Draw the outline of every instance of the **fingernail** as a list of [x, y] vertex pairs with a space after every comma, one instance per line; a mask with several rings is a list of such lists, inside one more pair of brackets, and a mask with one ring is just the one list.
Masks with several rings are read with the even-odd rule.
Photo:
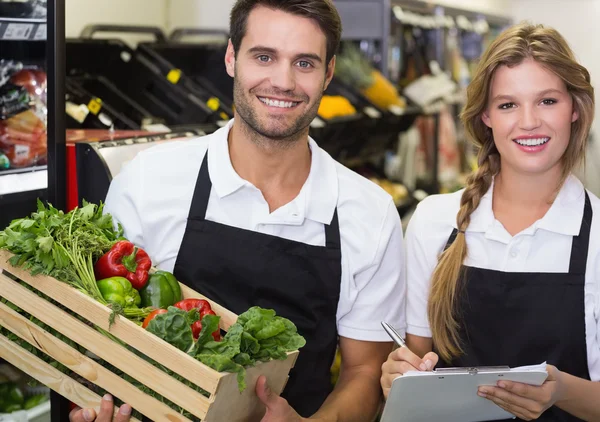
[[427, 368], [427, 370], [431, 370], [433, 365], [433, 362], [429, 359], [425, 361], [425, 364]]
[[501, 381], [497, 383], [498, 387], [502, 388], [506, 388], [506, 384], [503, 382]]
[[112, 396], [108, 393], [103, 396], [102, 400], [108, 401], [112, 401]]
[[120, 407], [119, 412], [122, 415], [126, 416], [131, 414], [132, 409], [130, 405], [126, 404], [125, 404]]
[[85, 420], [90, 422], [94, 420], [93, 414], [92, 413], [89, 409], [85, 409], [83, 412], [83, 416]]
[[478, 394], [479, 396], [485, 398], [487, 397], [486, 393], [485, 393], [481, 391], [479, 391]]
[[421, 363], [420, 366], [419, 366], [422, 371], [427, 371], [428, 368], [425, 363]]

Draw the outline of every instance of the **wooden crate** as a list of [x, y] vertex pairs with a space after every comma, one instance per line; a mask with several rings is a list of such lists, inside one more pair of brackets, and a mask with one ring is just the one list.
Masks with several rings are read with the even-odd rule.
[[[126, 319], [119, 316], [109, 330], [110, 309], [66, 284], [47, 276], [31, 276], [27, 271], [11, 266], [8, 261], [12, 254], [0, 250], [0, 297], [4, 298], [112, 365], [203, 421], [216, 422], [258, 421], [264, 413], [264, 407], [255, 395], [254, 386], [259, 375], [265, 375], [273, 392], [281, 393], [298, 355], [298, 351], [288, 353], [287, 359], [260, 363], [246, 371], [247, 390], [240, 394], [235, 374], [217, 372]], [[164, 421], [190, 421], [158, 400], [143, 392], [94, 360], [68, 345], [4, 304], [0, 303], [0, 325], [82, 377], [129, 404], [137, 411], [157, 422]], [[99, 408], [101, 398], [78, 381], [54, 368], [5, 337], [0, 335], [0, 356], [60, 394], [83, 407]], [[148, 361], [129, 351], [93, 328], [12, 279], [20, 280], [124, 342], [158, 363], [202, 388], [210, 397], [205, 396], [152, 365]], [[238, 319], [234, 313], [209, 300], [214, 311], [221, 317], [220, 326], [225, 332]], [[182, 284], [183, 297], [205, 298]]]

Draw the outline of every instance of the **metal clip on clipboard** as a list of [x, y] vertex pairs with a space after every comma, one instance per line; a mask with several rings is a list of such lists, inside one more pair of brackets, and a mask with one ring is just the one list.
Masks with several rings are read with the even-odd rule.
[[489, 373], [506, 371], [510, 371], [510, 366], [484, 366], [482, 367], [461, 367], [443, 368], [435, 369], [434, 373], [447, 374], [464, 374], [477, 375], [481, 373]]

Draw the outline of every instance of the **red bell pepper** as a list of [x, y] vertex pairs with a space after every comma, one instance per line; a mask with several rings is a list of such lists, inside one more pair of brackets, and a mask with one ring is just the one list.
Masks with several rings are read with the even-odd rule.
[[151, 260], [147, 253], [142, 249], [138, 248], [131, 242], [125, 240], [118, 242], [105, 254], [99, 259], [94, 268], [95, 274], [97, 280], [118, 276], [127, 278], [136, 290], [142, 289], [146, 284], [148, 280], [148, 272], [152, 264]]
[[[192, 329], [194, 339], [198, 339], [200, 333], [202, 329], [202, 325], [201, 321], [204, 315], [208, 314], [212, 315], [216, 315], [208, 301], [201, 299], [190, 299], [185, 299], [172, 305], [180, 309], [187, 311], [194, 309], [198, 309], [200, 318], [199, 320], [193, 323], [191, 327]], [[212, 334], [213, 339], [216, 341], [221, 341], [220, 330], [215, 330]]]

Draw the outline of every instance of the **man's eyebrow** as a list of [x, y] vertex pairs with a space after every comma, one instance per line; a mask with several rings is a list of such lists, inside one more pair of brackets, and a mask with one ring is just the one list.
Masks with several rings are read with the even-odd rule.
[[[273, 48], [264, 46], [254, 46], [247, 50], [248, 54], [258, 54], [262, 53], [267, 54], [277, 55], [277, 50]], [[322, 58], [318, 55], [313, 53], [299, 53], [294, 57], [294, 61], [301, 59], [310, 59], [315, 61], [321, 63], [323, 62]]]

